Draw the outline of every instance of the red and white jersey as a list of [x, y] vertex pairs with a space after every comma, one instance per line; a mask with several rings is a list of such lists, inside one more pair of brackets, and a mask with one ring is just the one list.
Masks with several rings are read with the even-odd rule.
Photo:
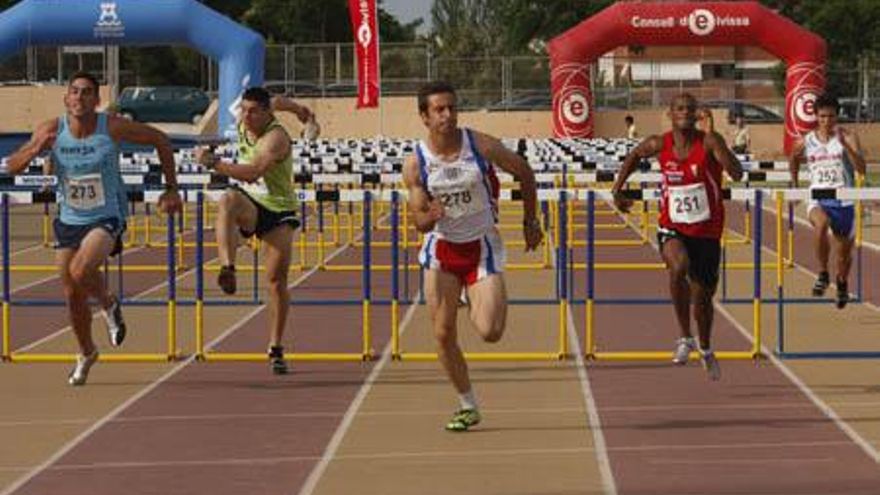
[[659, 224], [661, 228], [674, 230], [686, 236], [717, 239], [721, 237], [724, 224], [724, 211], [721, 187], [722, 167], [704, 147], [705, 133], [697, 131], [691, 145], [690, 152], [683, 161], [678, 158], [674, 150], [674, 140], [672, 131], [663, 135], [663, 147], [659, 154], [659, 160], [662, 176]]
[[433, 231], [436, 238], [456, 243], [470, 242], [481, 238], [495, 229], [497, 206], [491, 177], [493, 173], [491, 166], [480, 154], [476, 147], [472, 133], [469, 129], [461, 129], [462, 143], [459, 155], [456, 159], [449, 161], [442, 160], [433, 154], [423, 140], [416, 145], [416, 154], [422, 183], [430, 195], [440, 201], [444, 208], [444, 215], [436, 224]]
[[[829, 137], [826, 142], [822, 142], [819, 138], [816, 131], [812, 131], [804, 137], [804, 157], [809, 168], [810, 178], [810, 189], [835, 189], [847, 187], [855, 187], [855, 180], [854, 167], [850, 162], [841, 141], [841, 137], [836, 133]], [[844, 206], [851, 206], [853, 201], [823, 200], [822, 203], [831, 205]], [[818, 201], [811, 201], [811, 205], [818, 204]]]

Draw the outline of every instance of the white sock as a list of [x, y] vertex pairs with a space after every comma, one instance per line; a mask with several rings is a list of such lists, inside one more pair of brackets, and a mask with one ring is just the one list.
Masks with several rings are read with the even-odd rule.
[[701, 348], [700, 351], [702, 355], [706, 355], [713, 354], [713, 351], [710, 346], [710, 348]]
[[469, 391], [463, 394], [459, 394], [460, 408], [463, 409], [478, 409], [477, 401], [473, 390], [469, 390]]

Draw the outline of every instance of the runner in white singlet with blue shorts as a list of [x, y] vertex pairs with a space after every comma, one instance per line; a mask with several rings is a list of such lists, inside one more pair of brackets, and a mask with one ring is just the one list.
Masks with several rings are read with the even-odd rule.
[[403, 170], [403, 178], [408, 191], [408, 201], [417, 229], [427, 234], [418, 259], [425, 270], [425, 294], [431, 314], [439, 359], [458, 393], [460, 406], [446, 426], [448, 431], [465, 431], [480, 422], [481, 418], [469, 378], [467, 365], [457, 339], [457, 312], [461, 290], [465, 286], [470, 303], [470, 319], [485, 342], [497, 342], [503, 334], [506, 322], [507, 298], [503, 275], [505, 256], [504, 247], [496, 223], [496, 209], [491, 166], [496, 165], [519, 180], [522, 193], [526, 250], [533, 250], [540, 244], [543, 234], [536, 213], [536, 188], [534, 174], [524, 159], [508, 149], [495, 137], [458, 127], [455, 89], [449, 83], [435, 82], [422, 87], [418, 95], [419, 114], [428, 130], [428, 137], [417, 145], [415, 154], [407, 157]]
[[[819, 126], [795, 144], [789, 162], [793, 185], [797, 188], [800, 165], [806, 163], [810, 176], [810, 189], [835, 189], [855, 187], [855, 173], [865, 174], [866, 165], [857, 133], [837, 126], [839, 103], [833, 96], [823, 95], [814, 102]], [[812, 291], [814, 296], [822, 296], [830, 283], [828, 267], [831, 247], [828, 234], [829, 228], [832, 233], [837, 252], [836, 295], [836, 307], [843, 309], [849, 300], [848, 279], [851, 266], [855, 229], [855, 211], [853, 202], [836, 199], [810, 200], [808, 208], [808, 217], [816, 232], [814, 247], [819, 266], [819, 274]]]

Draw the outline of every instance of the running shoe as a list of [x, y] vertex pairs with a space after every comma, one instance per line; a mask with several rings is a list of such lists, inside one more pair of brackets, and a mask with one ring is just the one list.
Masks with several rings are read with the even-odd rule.
[[220, 269], [217, 281], [221, 289], [225, 294], [230, 295], [235, 294], [237, 284], [234, 265], [223, 265]]
[[828, 272], [821, 272], [818, 276], [812, 288], [812, 292], [813, 296], [818, 297], [823, 296], [826, 290], [830, 284], [830, 280]]
[[721, 377], [721, 370], [719, 362], [713, 351], [703, 352], [701, 356], [701, 360], [703, 367], [706, 371], [710, 380], [713, 381], [718, 381]]
[[673, 363], [677, 365], [683, 365], [687, 363], [691, 352], [696, 350], [696, 343], [692, 337], [683, 337], [678, 339], [676, 348], [674, 352]]
[[842, 309], [846, 306], [849, 301], [848, 283], [845, 281], [842, 282], [838, 280], [836, 286], [837, 284], [836, 299], [836, 306], [838, 309]]
[[126, 336], [126, 326], [121, 309], [121, 305], [117, 297], [113, 296], [111, 306], [101, 312], [106, 324], [109, 339], [111, 346], [116, 347], [120, 346], [123, 342]]
[[72, 386], [81, 386], [86, 383], [90, 369], [97, 360], [99, 355], [99, 354], [96, 348], [91, 354], [87, 355], [79, 354], [77, 357], [77, 361], [75, 366], [68, 376], [68, 383]]
[[288, 365], [284, 357], [284, 348], [281, 346], [271, 346], [268, 353], [271, 369], [274, 374], [279, 375], [283, 375], [288, 373]]
[[463, 288], [460, 294], [458, 305], [460, 307], [464, 307], [469, 306], [469, 299], [467, 293], [468, 292], [464, 289]]
[[446, 424], [445, 428], [447, 431], [460, 432], [468, 431], [470, 427], [474, 426], [480, 423], [481, 419], [481, 415], [477, 409], [462, 409], [455, 412], [451, 420]]

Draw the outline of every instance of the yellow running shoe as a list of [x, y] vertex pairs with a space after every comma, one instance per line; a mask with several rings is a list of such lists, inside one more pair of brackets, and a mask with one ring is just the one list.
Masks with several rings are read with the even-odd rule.
[[462, 409], [455, 412], [455, 413], [450, 421], [446, 424], [445, 428], [447, 431], [460, 432], [468, 431], [469, 428], [480, 423], [482, 417], [477, 409]]

